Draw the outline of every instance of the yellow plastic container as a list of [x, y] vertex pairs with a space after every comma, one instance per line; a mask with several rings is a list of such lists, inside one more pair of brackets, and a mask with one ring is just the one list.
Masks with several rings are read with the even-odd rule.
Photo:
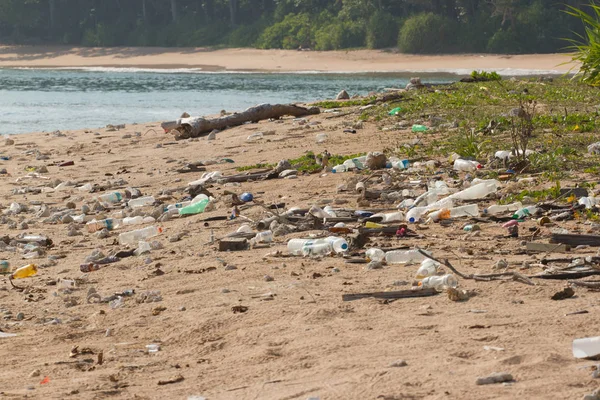
[[33, 264], [28, 264], [28, 265], [21, 267], [16, 270], [10, 275], [10, 279], [20, 279], [29, 277], [33, 276], [37, 274], [38, 269], [37, 265]]
[[369, 221], [368, 220], [365, 224], [365, 227], [368, 228], [382, 228], [386, 226], [384, 225]]

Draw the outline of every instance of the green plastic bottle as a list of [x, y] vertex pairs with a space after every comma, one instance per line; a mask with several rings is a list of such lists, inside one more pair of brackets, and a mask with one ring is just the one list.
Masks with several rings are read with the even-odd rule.
[[395, 108], [390, 111], [389, 111], [388, 115], [399, 115], [402, 110], [402, 108], [401, 107], [397, 107]]
[[428, 128], [427, 126], [415, 124], [415, 125], [412, 126], [412, 132], [425, 132], [429, 129]]
[[193, 203], [185, 207], [179, 209], [179, 215], [191, 215], [196, 214], [203, 213], [205, 209], [209, 202], [208, 198], [195, 203]]

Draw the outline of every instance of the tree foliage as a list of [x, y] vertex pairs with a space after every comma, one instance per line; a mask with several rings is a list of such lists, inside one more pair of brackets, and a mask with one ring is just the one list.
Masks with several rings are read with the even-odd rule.
[[585, 2], [573, 0], [557, 2], [553, 0], [0, 0], [0, 40], [5, 43], [30, 44], [61, 44], [95, 46], [232, 46], [294, 49], [299, 47], [326, 50], [361, 47], [378, 48], [398, 47], [403, 51], [418, 53], [479, 52], [498, 52], [515, 53], [560, 51], [563, 46], [562, 38], [586, 32], [579, 21], [563, 12], [565, 6], [580, 9], [585, 6]]

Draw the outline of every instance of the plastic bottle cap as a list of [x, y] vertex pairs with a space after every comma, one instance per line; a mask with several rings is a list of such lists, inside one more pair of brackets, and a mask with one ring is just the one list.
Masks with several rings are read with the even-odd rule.
[[158, 227], [158, 232], [161, 233], [163, 232], [163, 228], [162, 227]]
[[409, 222], [412, 223], [416, 222], [415, 221], [415, 219], [416, 218], [413, 217], [409, 218]]
[[348, 249], [348, 245], [349, 244], [345, 243], [340, 246], [341, 248], [342, 249], [344, 250]]

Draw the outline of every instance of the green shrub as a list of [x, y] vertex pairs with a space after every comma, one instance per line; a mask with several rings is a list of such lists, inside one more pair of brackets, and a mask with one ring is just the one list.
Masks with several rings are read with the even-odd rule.
[[368, 48], [375, 49], [390, 47], [394, 46], [395, 42], [398, 37], [398, 25], [395, 19], [388, 13], [381, 11], [376, 11], [369, 19], [366, 29], [366, 44]]
[[589, 5], [591, 12], [589, 13], [577, 8], [569, 6], [567, 13], [580, 19], [585, 27], [585, 34], [578, 35], [579, 39], [567, 39], [571, 44], [570, 49], [574, 52], [572, 60], [582, 64], [578, 74], [583, 82], [596, 86], [600, 86], [600, 7], [592, 3]]
[[400, 29], [398, 40], [398, 46], [401, 51], [407, 53], [448, 53], [453, 51], [456, 43], [455, 39], [457, 35], [457, 23], [451, 19], [431, 13], [417, 15], [409, 18]]
[[234, 47], [249, 47], [254, 46], [261, 34], [265, 28], [266, 24], [262, 21], [259, 21], [255, 23], [250, 25], [244, 25], [240, 26], [231, 32], [229, 33], [227, 41], [228, 45]]
[[312, 47], [313, 42], [310, 18], [309, 14], [288, 14], [282, 21], [274, 24], [263, 31], [258, 40], [258, 47], [266, 49], [276, 48], [295, 49], [300, 46], [305, 47]]
[[505, 30], [500, 30], [495, 33], [490, 39], [487, 46], [487, 51], [494, 53], [509, 53], [522, 52], [518, 49], [520, 49], [519, 38], [516, 32], [511, 28]]
[[323, 26], [315, 32], [315, 49], [323, 51], [326, 50], [334, 50], [346, 48], [359, 47], [364, 46], [365, 34], [364, 26], [362, 24], [345, 21], [338, 21], [332, 24]]

